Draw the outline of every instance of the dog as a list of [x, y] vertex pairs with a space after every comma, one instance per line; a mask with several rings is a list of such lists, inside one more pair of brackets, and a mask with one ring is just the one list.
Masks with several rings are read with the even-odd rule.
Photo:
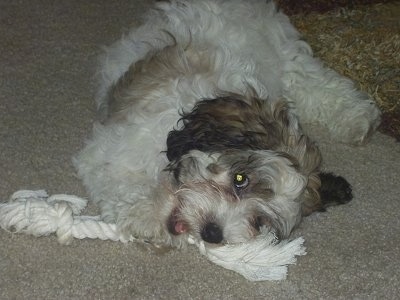
[[329, 132], [334, 141], [356, 145], [365, 143], [379, 124], [380, 112], [373, 100], [366, 94], [356, 89], [353, 82], [330, 69], [312, 55], [310, 47], [272, 1], [240, 0], [172, 0], [156, 3], [140, 27], [134, 29], [108, 48], [103, 58], [99, 74], [100, 82], [96, 98], [99, 119], [94, 125], [93, 136], [74, 160], [79, 175], [106, 222], [115, 222], [121, 234], [166, 247], [185, 247], [189, 235], [210, 244], [244, 243], [258, 236], [261, 227], [272, 231], [281, 239], [287, 238], [303, 217], [332, 205], [346, 203], [352, 199], [351, 185], [342, 177], [321, 171], [321, 154], [317, 145], [302, 130], [300, 124], [318, 124]]

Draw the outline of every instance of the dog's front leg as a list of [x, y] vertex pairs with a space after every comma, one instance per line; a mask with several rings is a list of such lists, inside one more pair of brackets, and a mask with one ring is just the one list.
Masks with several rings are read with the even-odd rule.
[[160, 185], [151, 189], [147, 195], [142, 195], [132, 204], [121, 209], [117, 221], [117, 225], [121, 233], [127, 238], [133, 237], [134, 238], [157, 245], [170, 246], [179, 246], [179, 241], [168, 232], [167, 225], [168, 219], [174, 207], [174, 198], [168, 190], [164, 186]]

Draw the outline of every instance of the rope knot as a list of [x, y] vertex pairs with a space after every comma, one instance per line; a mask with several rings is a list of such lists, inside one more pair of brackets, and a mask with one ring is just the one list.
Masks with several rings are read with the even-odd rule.
[[67, 245], [71, 243], [73, 239], [72, 229], [74, 224], [74, 215], [79, 215], [86, 206], [87, 205], [87, 201], [81, 198], [69, 195], [58, 194], [52, 196], [47, 199], [47, 203], [54, 208], [55, 215], [52, 221], [56, 227], [55, 231], [59, 242]]
[[15, 232], [21, 232], [38, 236], [48, 235], [54, 232], [57, 234], [58, 240], [61, 244], [69, 244], [72, 240], [72, 227], [74, 223], [74, 214], [79, 214], [86, 205], [87, 201], [78, 197], [60, 194], [49, 197], [44, 190], [32, 191], [21, 190], [11, 195], [9, 204], [2, 204], [1, 209], [0, 226], [7, 230]]

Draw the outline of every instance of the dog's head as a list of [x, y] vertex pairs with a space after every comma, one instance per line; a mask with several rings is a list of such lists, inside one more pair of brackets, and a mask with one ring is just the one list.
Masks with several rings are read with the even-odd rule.
[[210, 243], [230, 243], [243, 242], [257, 235], [262, 226], [266, 226], [280, 237], [287, 237], [301, 218], [304, 199], [311, 195], [318, 198], [318, 193], [311, 192], [318, 187], [318, 180], [312, 180], [320, 162], [319, 150], [300, 132], [296, 118], [291, 115], [286, 105], [280, 101], [272, 102], [234, 95], [230, 95], [215, 99], [201, 101], [190, 113], [182, 115], [182, 128], [170, 132], [167, 142], [168, 149], [167, 156], [171, 162], [168, 168], [176, 189], [173, 208], [167, 221], [167, 228], [172, 235], [180, 235], [188, 232], [197, 238]]
[[295, 224], [299, 221], [301, 204], [297, 200], [307, 185], [307, 178], [298, 171], [292, 160], [285, 156], [273, 151], [261, 150], [233, 150], [210, 154], [195, 150], [191, 150], [188, 154], [184, 155], [174, 167], [175, 176], [179, 187], [175, 194], [178, 202], [168, 221], [168, 230], [175, 235], [187, 232], [210, 243], [231, 242], [242, 242], [256, 235], [259, 231], [261, 226], [267, 226], [274, 230], [278, 236], [286, 236]]

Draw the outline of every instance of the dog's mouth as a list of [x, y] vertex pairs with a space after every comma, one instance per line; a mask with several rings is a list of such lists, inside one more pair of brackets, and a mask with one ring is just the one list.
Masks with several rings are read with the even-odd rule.
[[282, 237], [281, 231], [280, 231], [278, 226], [276, 225], [272, 219], [265, 215], [258, 215], [254, 217], [255, 218], [251, 221], [251, 225], [254, 227], [257, 232], [257, 234], [261, 233], [262, 229], [264, 228], [268, 228], [274, 232], [279, 241]]
[[179, 235], [188, 231], [188, 225], [183, 221], [179, 218], [179, 208], [175, 208], [172, 212], [170, 216], [167, 221], [167, 228], [170, 233], [174, 235]]

